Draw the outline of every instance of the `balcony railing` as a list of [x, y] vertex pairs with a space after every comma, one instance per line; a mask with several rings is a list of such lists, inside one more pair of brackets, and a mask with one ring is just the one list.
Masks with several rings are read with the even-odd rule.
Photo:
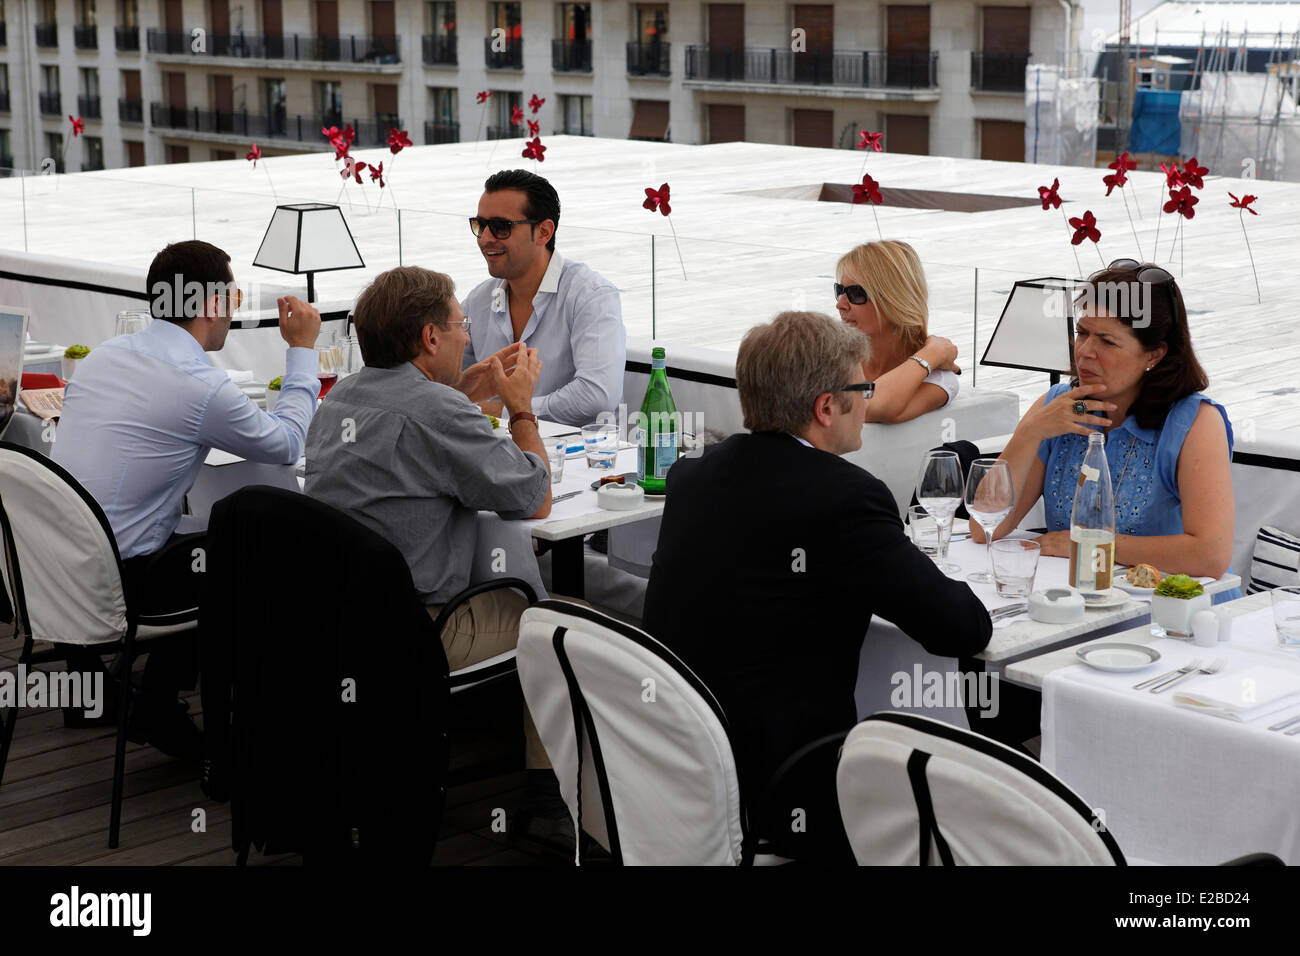
[[229, 57], [253, 59], [285, 59], [299, 61], [393, 64], [400, 63], [400, 46], [398, 36], [366, 36], [318, 37], [296, 34], [281, 36], [266, 36], [251, 34], [207, 34], [205, 48], [202, 52], [193, 52], [189, 34], [150, 29], [147, 33], [147, 50], [152, 53], [180, 55]]
[[57, 92], [43, 92], [39, 94], [39, 108], [41, 113], [47, 115], [62, 115], [61, 98], [61, 93]]
[[[230, 112], [193, 107], [184, 108], [151, 103], [151, 122], [154, 127], [208, 134], [245, 136], [261, 139], [282, 139], [325, 146], [326, 142], [320, 131], [322, 127], [344, 125], [337, 116], [320, 117], [280, 114], [270, 116], [250, 114], [246, 111]], [[390, 127], [402, 128], [400, 117], [385, 115], [367, 121], [351, 120], [356, 133], [355, 145], [360, 148], [386, 145]]]
[[425, 122], [425, 144], [458, 143], [460, 134], [459, 122]]
[[139, 26], [116, 26], [115, 31], [115, 46], [118, 51], [140, 51]]
[[57, 34], [57, 23], [38, 23], [35, 27], [35, 34], [36, 46], [46, 48], [57, 47], [58, 43]]
[[522, 69], [522, 40], [510, 40], [505, 50], [493, 50], [493, 39], [489, 37], [484, 39], [485, 63], [487, 69]]
[[119, 99], [119, 118], [120, 122], [139, 123], [143, 123], [143, 104], [141, 99]]
[[10, 92], [6, 90], [4, 91], [0, 91], [0, 112], [10, 112], [11, 108], [10, 101]]
[[428, 65], [444, 65], [453, 66], [458, 64], [457, 51], [457, 40], [455, 35], [448, 36], [426, 35], [422, 37], [423, 57], [423, 62]]
[[98, 31], [97, 26], [78, 24], [74, 26], [74, 48], [79, 49], [89, 50], [98, 48]]
[[497, 140], [517, 138], [524, 138], [525, 131], [525, 127], [512, 125], [504, 126], [488, 126], [486, 129], [486, 138], [489, 140]]
[[560, 72], [583, 72], [590, 73], [592, 69], [592, 47], [589, 41], [572, 41], [555, 38], [552, 42], [552, 62], [554, 70]]
[[671, 72], [670, 65], [670, 44], [664, 43], [643, 44], [630, 41], [627, 45], [627, 72], [632, 75], [646, 75], [669, 76]]
[[881, 51], [844, 51], [827, 54], [789, 51], [784, 49], [747, 49], [688, 46], [686, 50], [686, 79], [785, 85], [820, 85], [865, 88], [905, 88], [916, 89], [937, 88], [938, 51], [913, 54], [891, 54]]
[[101, 118], [101, 98], [97, 96], [78, 95], [78, 112], [81, 117], [87, 119], [97, 119]]
[[1023, 92], [1025, 88], [1025, 74], [1030, 54], [999, 53], [974, 51], [971, 54], [971, 89], [992, 92]]

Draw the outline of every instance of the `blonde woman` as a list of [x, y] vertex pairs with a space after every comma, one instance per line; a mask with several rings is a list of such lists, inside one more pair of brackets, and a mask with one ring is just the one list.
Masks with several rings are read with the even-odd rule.
[[875, 383], [874, 395], [867, 403], [866, 422], [902, 423], [948, 404], [958, 393], [957, 347], [948, 339], [927, 334], [928, 298], [926, 281], [919, 258], [910, 244], [888, 240], [858, 245], [837, 262], [836, 305], [842, 321], [866, 334], [872, 344], [864, 369], [868, 381]]

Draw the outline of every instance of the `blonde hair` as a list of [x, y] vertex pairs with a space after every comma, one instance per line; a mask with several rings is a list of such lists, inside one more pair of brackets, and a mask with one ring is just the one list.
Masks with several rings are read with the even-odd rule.
[[[744, 336], [737, 352], [736, 380], [746, 428], [753, 432], [771, 431], [800, 434], [813, 417], [813, 406], [818, 396], [849, 384], [852, 372], [869, 358], [870, 340], [861, 332], [822, 313], [789, 311], [778, 314], [771, 322], [752, 327]], [[841, 413], [850, 410], [854, 396], [843, 391], [836, 395]]]
[[904, 241], [884, 240], [859, 245], [840, 258], [836, 266], [836, 275], [842, 282], [847, 272], [866, 290], [879, 315], [893, 327], [894, 334], [900, 338], [908, 352], [914, 352], [923, 346], [928, 336], [928, 290], [923, 268], [915, 250]]

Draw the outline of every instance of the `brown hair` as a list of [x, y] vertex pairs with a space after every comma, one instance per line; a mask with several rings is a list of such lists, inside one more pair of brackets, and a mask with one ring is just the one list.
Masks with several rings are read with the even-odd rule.
[[[1166, 346], [1166, 355], [1142, 379], [1139, 393], [1130, 410], [1142, 428], [1161, 429], [1172, 405], [1178, 400], [1208, 387], [1208, 378], [1193, 349], [1185, 304], [1177, 284], [1172, 278], [1166, 283], [1140, 283], [1137, 276], [1146, 268], [1162, 268], [1145, 262], [1135, 268], [1106, 268], [1091, 275], [1075, 303], [1076, 308], [1089, 301], [1098, 305], [1104, 313], [1112, 316], [1130, 327], [1144, 350]], [[1114, 294], [1115, 290], [1129, 290], [1128, 294]], [[1079, 384], [1077, 376], [1071, 381], [1075, 387]]]
[[454, 281], [447, 275], [415, 266], [392, 269], [377, 276], [358, 298], [353, 311], [358, 341], [365, 365], [383, 368], [393, 368], [416, 357], [423, 328], [430, 322], [445, 331], [451, 314], [450, 304], [455, 290]]
[[[861, 332], [822, 313], [789, 311], [778, 314], [771, 322], [754, 326], [743, 336], [736, 359], [736, 380], [746, 428], [753, 432], [769, 431], [799, 434], [809, 425], [817, 397], [848, 384], [853, 370], [867, 360], [871, 341]], [[854, 398], [850, 393], [836, 393], [840, 410], [847, 413]]]
[[892, 326], [894, 333], [910, 353], [923, 348], [928, 336], [928, 290], [924, 271], [918, 255], [908, 243], [894, 240], [883, 240], [859, 245], [840, 258], [836, 266], [836, 273], [842, 283], [848, 273], [866, 290], [879, 315]]

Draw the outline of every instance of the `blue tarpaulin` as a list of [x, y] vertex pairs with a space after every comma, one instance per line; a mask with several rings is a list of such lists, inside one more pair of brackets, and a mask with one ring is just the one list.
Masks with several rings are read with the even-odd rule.
[[1175, 155], [1179, 153], [1180, 141], [1179, 107], [1181, 91], [1138, 89], [1135, 93], [1129, 150], [1135, 153], [1153, 152], [1158, 154]]

